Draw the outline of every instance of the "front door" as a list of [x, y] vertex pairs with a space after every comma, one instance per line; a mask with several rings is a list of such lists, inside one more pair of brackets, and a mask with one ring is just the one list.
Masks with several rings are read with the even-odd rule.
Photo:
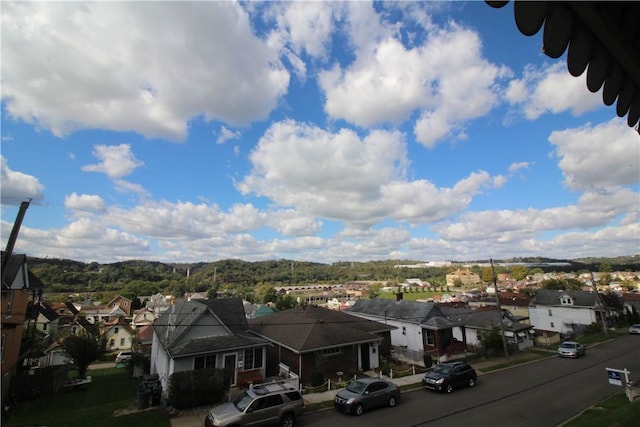
[[228, 354], [224, 355], [224, 369], [230, 372], [231, 378], [231, 385], [235, 385], [236, 383], [236, 372], [237, 374], [236, 365], [236, 354]]
[[367, 371], [371, 369], [370, 362], [370, 344], [366, 343], [360, 345], [361, 365], [361, 370], [363, 371]]

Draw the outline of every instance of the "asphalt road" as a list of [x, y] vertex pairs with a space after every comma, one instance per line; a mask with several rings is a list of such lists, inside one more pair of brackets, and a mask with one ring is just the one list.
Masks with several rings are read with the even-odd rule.
[[609, 384], [605, 368], [627, 369], [631, 372], [630, 379], [640, 380], [640, 336], [625, 336], [589, 348], [585, 357], [576, 360], [553, 357], [530, 364], [480, 376], [476, 388], [458, 390], [448, 395], [425, 390], [419, 390], [403, 394], [401, 402], [396, 408], [383, 408], [366, 413], [360, 417], [351, 416], [331, 410], [308, 414], [300, 420], [300, 427], [351, 426], [384, 427], [452, 426], [531, 427], [556, 426], [576, 415], [601, 400], [623, 388]]

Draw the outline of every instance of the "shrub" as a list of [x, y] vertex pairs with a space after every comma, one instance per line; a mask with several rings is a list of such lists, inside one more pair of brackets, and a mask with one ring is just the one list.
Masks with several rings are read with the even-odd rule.
[[169, 400], [172, 406], [178, 409], [183, 409], [209, 405], [213, 404], [221, 400], [230, 384], [230, 373], [224, 369], [205, 369], [173, 373], [169, 378], [169, 386], [168, 394]]
[[503, 349], [503, 341], [501, 333], [498, 328], [493, 328], [490, 330], [480, 332], [480, 341], [486, 356], [490, 356], [499, 354]]
[[602, 332], [602, 326], [594, 322], [584, 328], [584, 335], [590, 335], [597, 334], [601, 332]]
[[144, 353], [138, 352], [134, 352], [129, 360], [127, 364], [128, 371], [133, 374], [135, 366], [140, 366], [145, 374], [150, 372], [150, 359]]
[[323, 372], [319, 371], [313, 371], [311, 377], [311, 383], [312, 387], [317, 387], [323, 384], [325, 379], [324, 380], [324, 376]]

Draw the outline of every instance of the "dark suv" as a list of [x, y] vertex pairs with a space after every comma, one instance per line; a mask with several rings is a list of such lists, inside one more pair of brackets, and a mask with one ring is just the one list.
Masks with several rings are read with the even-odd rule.
[[474, 387], [477, 381], [477, 375], [475, 371], [470, 365], [465, 362], [447, 362], [440, 363], [435, 366], [434, 370], [425, 374], [422, 381], [424, 386], [429, 389], [451, 393], [454, 389], [467, 386]]
[[257, 385], [245, 391], [232, 402], [222, 404], [213, 408], [207, 416], [205, 422], [205, 427], [242, 426], [259, 426], [278, 425], [282, 427], [294, 427], [297, 419], [304, 412], [304, 401], [299, 391], [289, 383], [283, 382], [275, 382]]

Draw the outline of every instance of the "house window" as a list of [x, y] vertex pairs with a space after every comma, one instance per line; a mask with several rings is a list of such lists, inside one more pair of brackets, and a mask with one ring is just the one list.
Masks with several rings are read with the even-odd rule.
[[553, 328], [554, 326], [554, 322], [550, 322], [550, 327]]
[[14, 294], [11, 290], [8, 294], [7, 301], [7, 308], [5, 313], [5, 317], [7, 318], [11, 317], [12, 311], [13, 300]]
[[203, 369], [215, 368], [216, 366], [216, 355], [214, 354], [212, 355], [208, 355], [194, 358], [194, 370]]
[[125, 338], [121, 338], [120, 341], [120, 345], [121, 347], [125, 345]]
[[43, 331], [46, 331], [47, 329], [48, 323], [43, 323]]
[[325, 349], [321, 351], [321, 354], [326, 357], [330, 356], [334, 356], [339, 355], [342, 353], [341, 348], [332, 348], [328, 349]]
[[406, 327], [404, 326], [402, 326], [402, 335], [406, 335]]
[[572, 299], [570, 296], [566, 295], [561, 298], [561, 304], [564, 305], [572, 305], [573, 303]]
[[429, 346], [435, 346], [435, 331], [427, 329], [426, 332], [426, 334], [424, 334], [425, 340], [425, 344]]
[[552, 317], [552, 310], [550, 309], [548, 309], [548, 316], [551, 317]]
[[245, 370], [261, 368], [263, 365], [263, 350], [264, 349], [260, 348], [245, 350], [244, 355], [244, 368]]
[[74, 336], [77, 332], [77, 328], [78, 327], [74, 326], [72, 328], [72, 334], [74, 334]]
[[114, 347], [115, 343], [115, 341], [112, 337], [112, 339], [110, 339], [109, 345], [110, 347]]
[[115, 327], [114, 329], [114, 333], [117, 334], [119, 331], [119, 327]]

